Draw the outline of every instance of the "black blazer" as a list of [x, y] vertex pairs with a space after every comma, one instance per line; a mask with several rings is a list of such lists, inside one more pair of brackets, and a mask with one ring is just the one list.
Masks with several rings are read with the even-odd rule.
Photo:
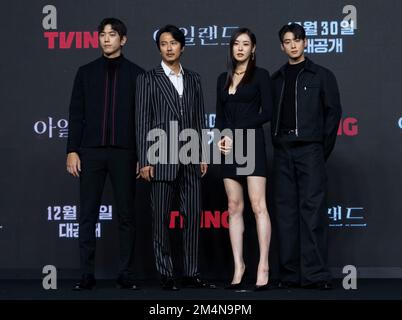
[[[205, 127], [204, 104], [200, 76], [196, 73], [187, 69], [183, 69], [184, 73], [183, 78], [183, 102], [185, 105], [184, 109], [189, 113], [190, 123], [183, 123], [180, 108], [179, 96], [174, 86], [164, 72], [162, 65], [139, 76], [137, 82], [136, 103], [137, 107], [136, 120], [138, 160], [141, 168], [149, 165], [147, 154], [148, 148], [156, 142], [147, 141], [148, 132], [153, 129], [160, 129], [164, 130], [169, 138], [171, 121], [177, 121], [179, 130], [190, 128], [197, 131], [200, 138]], [[168, 164], [154, 164], [154, 180], [165, 181], [172, 181], [176, 178], [179, 168], [179, 162], [169, 161], [169, 149], [168, 153]], [[180, 143], [177, 140], [173, 141], [168, 139], [168, 147], [177, 146], [178, 151]], [[195, 170], [198, 176], [200, 176], [200, 166], [196, 165]], [[175, 155], [178, 160], [178, 154]]]
[[[80, 147], [94, 147], [110, 145], [106, 140], [105, 123], [106, 119], [105, 108], [108, 99], [106, 89], [107, 77], [107, 58], [101, 57], [81, 67], [80, 67], [76, 75], [72, 92], [70, 107], [69, 122], [69, 132], [67, 146], [67, 153], [72, 152], [79, 152]], [[117, 67], [116, 80], [115, 106], [111, 112], [114, 112], [111, 135], [115, 146], [131, 149], [135, 149], [135, 101], [136, 79], [144, 70], [124, 57], [122, 57]]]

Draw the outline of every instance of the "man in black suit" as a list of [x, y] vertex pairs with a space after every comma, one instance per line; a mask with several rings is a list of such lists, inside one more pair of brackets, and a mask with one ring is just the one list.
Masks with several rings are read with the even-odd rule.
[[198, 158], [190, 163], [184, 164], [174, 160], [179, 158], [178, 152], [182, 143], [177, 139], [172, 139], [161, 145], [160, 152], [170, 155], [165, 163], [161, 161], [153, 161], [148, 154], [151, 144], [148, 134], [151, 130], [156, 129], [166, 133], [169, 138], [175, 128], [179, 131], [186, 129], [194, 129], [201, 140], [204, 123], [204, 110], [200, 76], [194, 72], [181, 67], [180, 58], [185, 46], [185, 38], [183, 32], [175, 26], [167, 25], [159, 30], [156, 36], [156, 43], [162, 57], [161, 65], [138, 77], [137, 85], [137, 99], [138, 111], [136, 115], [137, 145], [141, 177], [152, 183], [151, 190], [151, 197], [153, 216], [153, 243], [157, 269], [161, 275], [162, 281], [162, 288], [166, 290], [179, 290], [174, 278], [173, 264], [171, 256], [168, 229], [172, 199], [175, 193], [179, 197], [181, 213], [184, 217], [183, 246], [184, 268], [184, 276], [182, 280], [182, 286], [201, 287], [212, 287], [199, 278], [198, 265], [198, 242], [201, 208], [201, 200], [200, 179], [207, 171], [207, 165]]
[[79, 68], [75, 80], [71, 98], [69, 120], [69, 134], [67, 146], [67, 171], [75, 177], [80, 177], [80, 199], [79, 232], [80, 264], [82, 275], [81, 280], [74, 286], [74, 290], [92, 289], [96, 283], [94, 274], [95, 268], [95, 250], [96, 244], [95, 229], [99, 214], [99, 210], [106, 177], [108, 173], [113, 187], [119, 226], [120, 257], [117, 284], [120, 288], [138, 289], [133, 280], [133, 270], [135, 231], [134, 203], [137, 159], [135, 140], [135, 99], [136, 77], [144, 71], [140, 67], [128, 60], [122, 54], [122, 48], [127, 40], [127, 30], [123, 22], [114, 18], [104, 18], [98, 28], [100, 46], [102, 50], [101, 57]]
[[303, 55], [307, 42], [304, 28], [298, 23], [282, 26], [279, 35], [282, 50], [287, 56], [289, 62], [272, 75], [275, 102], [271, 129], [274, 148], [274, 205], [278, 231], [281, 283], [283, 287], [301, 286], [306, 288], [331, 289], [331, 276], [327, 264], [327, 235], [328, 221], [326, 199], [326, 173], [325, 162], [334, 148], [339, 123], [342, 112], [338, 87], [335, 76], [330, 70], [318, 65]]

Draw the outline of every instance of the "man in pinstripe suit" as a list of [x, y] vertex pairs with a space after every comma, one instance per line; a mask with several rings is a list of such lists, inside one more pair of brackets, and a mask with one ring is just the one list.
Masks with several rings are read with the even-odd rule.
[[[193, 129], [197, 131], [199, 138], [204, 125], [204, 110], [201, 83], [199, 75], [187, 69], [183, 69], [180, 63], [180, 58], [185, 46], [185, 36], [176, 26], [168, 25], [159, 30], [156, 37], [156, 43], [162, 57], [161, 65], [140, 76], [137, 81], [137, 96], [138, 110], [136, 114], [137, 144], [141, 177], [152, 183], [151, 190], [151, 203], [153, 214], [153, 243], [157, 269], [161, 275], [163, 290], [179, 290], [174, 278], [173, 265], [171, 255], [168, 228], [172, 200], [174, 193], [179, 196], [181, 214], [184, 218], [183, 244], [184, 276], [181, 284], [186, 287], [212, 287], [199, 277], [198, 268], [198, 243], [201, 207], [201, 177], [207, 173], [207, 163], [198, 161], [189, 164], [185, 164], [173, 161], [171, 156], [166, 163], [154, 163], [147, 155], [152, 142], [146, 140], [150, 130], [159, 129], [171, 136], [171, 125], [174, 121], [178, 126], [178, 130]], [[162, 152], [167, 152], [178, 160], [178, 149], [180, 142], [176, 139], [162, 146]]]

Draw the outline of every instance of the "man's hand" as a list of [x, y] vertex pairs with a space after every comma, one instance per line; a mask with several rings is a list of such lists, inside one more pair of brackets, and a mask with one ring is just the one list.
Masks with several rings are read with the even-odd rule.
[[232, 146], [233, 140], [230, 138], [226, 136], [220, 140], [217, 144], [219, 150], [220, 150], [222, 154], [227, 155], [231, 152], [232, 148]]
[[200, 163], [201, 177], [202, 177], [207, 173], [208, 167], [207, 163], [203, 162]]
[[67, 158], [66, 164], [68, 172], [75, 177], [79, 177], [79, 173], [81, 172], [81, 162], [78, 153], [74, 152], [70, 152], [72, 153], [68, 153]]
[[140, 174], [142, 178], [148, 181], [151, 181], [151, 177], [152, 179], [154, 176], [154, 168], [151, 166], [147, 166], [140, 169]]
[[139, 168], [139, 162], [137, 162], [136, 167], [136, 179], [139, 179], [141, 176]]

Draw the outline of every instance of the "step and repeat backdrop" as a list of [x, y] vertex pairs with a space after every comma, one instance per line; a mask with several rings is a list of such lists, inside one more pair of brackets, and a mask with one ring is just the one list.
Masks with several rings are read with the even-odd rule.
[[[79, 276], [78, 226], [79, 206], [79, 182], [65, 171], [65, 148], [68, 135], [68, 107], [74, 77], [78, 67], [100, 56], [96, 28], [102, 18], [112, 16], [122, 19], [128, 27], [128, 42], [124, 48], [124, 55], [147, 70], [160, 63], [160, 55], [154, 42], [154, 36], [159, 27], [169, 23], [181, 28], [187, 37], [182, 65], [201, 74], [205, 100], [205, 120], [208, 128], [215, 126], [215, 89], [217, 76], [226, 69], [230, 36], [235, 29], [242, 26], [250, 27], [257, 36], [257, 64], [273, 73], [287, 60], [281, 51], [277, 33], [282, 24], [299, 21], [306, 29], [308, 38], [307, 55], [314, 61], [331, 69], [338, 79], [343, 108], [336, 147], [327, 164], [329, 183], [328, 210], [329, 238], [329, 264], [335, 276], [341, 276], [344, 265], [355, 265], [361, 277], [402, 277], [402, 203], [401, 199], [402, 165], [402, 105], [400, 97], [402, 86], [402, 49], [399, 38], [402, 4], [401, 0], [369, 1], [267, 0], [183, 1], [139, 0], [127, 1], [27, 1], [15, 0], [2, 3], [2, 47], [0, 51], [1, 177], [0, 226], [0, 278], [41, 278], [43, 266], [51, 264], [57, 267], [60, 278]], [[217, 167], [212, 166], [203, 180], [203, 209], [201, 222], [200, 269], [207, 278], [230, 279], [233, 267], [228, 231], [228, 218], [226, 197]], [[107, 182], [96, 231], [98, 239], [96, 262], [97, 277], [112, 278], [116, 275], [118, 260], [117, 221], [110, 183]], [[136, 272], [143, 279], [156, 277], [152, 244], [149, 184], [138, 180], [136, 197], [137, 249]], [[258, 263], [258, 245], [253, 214], [248, 203], [245, 210], [245, 259], [251, 269]], [[173, 241], [179, 245], [182, 225], [179, 212], [173, 208], [169, 225]], [[272, 169], [272, 149], [269, 124], [266, 124], [267, 161]], [[271, 266], [274, 270], [277, 254], [274, 225], [271, 253]], [[175, 263], [180, 271], [181, 251], [175, 250]], [[267, 195], [270, 202], [270, 173]]]

